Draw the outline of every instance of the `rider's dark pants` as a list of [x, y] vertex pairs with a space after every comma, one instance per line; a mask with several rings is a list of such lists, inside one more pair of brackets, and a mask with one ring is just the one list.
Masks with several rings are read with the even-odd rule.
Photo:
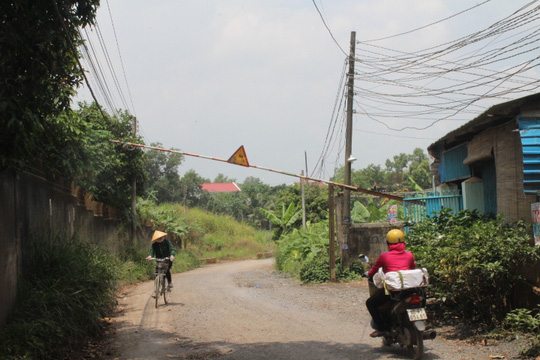
[[[169, 285], [172, 281], [172, 278], [170, 270], [172, 268], [173, 262], [171, 261], [169, 261], [169, 264], [166, 273], [166, 278]], [[156, 267], [156, 271], [157, 273], [157, 269]]]
[[383, 290], [377, 292], [367, 299], [366, 304], [368, 310], [371, 315], [376, 327], [380, 331], [389, 331], [388, 320], [386, 314], [382, 314], [378, 307], [387, 303], [391, 301], [390, 295], [385, 295], [385, 291]]
[[168, 283], [169, 285], [172, 281], [172, 278], [170, 270], [172, 268], [173, 262], [171, 261], [170, 260], [169, 265], [167, 269], [166, 276]]

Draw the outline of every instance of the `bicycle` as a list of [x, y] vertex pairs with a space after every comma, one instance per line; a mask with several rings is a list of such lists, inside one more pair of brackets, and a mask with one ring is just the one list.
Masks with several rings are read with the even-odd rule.
[[168, 303], [168, 297], [170, 290], [166, 285], [166, 273], [170, 263], [170, 259], [171, 258], [167, 257], [163, 259], [155, 258], [148, 259], [156, 261], [156, 269], [154, 283], [154, 288], [153, 292], [155, 300], [155, 306], [157, 309], [158, 305], [159, 298], [162, 294], [165, 305]]

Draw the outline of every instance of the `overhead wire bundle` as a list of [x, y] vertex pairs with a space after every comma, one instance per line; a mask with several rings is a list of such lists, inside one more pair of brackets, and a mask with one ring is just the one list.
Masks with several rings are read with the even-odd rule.
[[[411, 50], [423, 31], [429, 31], [434, 26], [454, 19], [461, 15], [475, 11], [471, 16], [483, 16], [477, 13], [493, 0], [487, 0], [438, 21], [401, 33], [369, 40], [357, 41], [355, 52], [355, 82], [354, 93], [355, 117], [359, 120], [371, 119], [372, 126], [362, 125], [363, 129], [373, 129], [373, 121], [392, 131], [401, 132], [408, 130], [427, 130], [442, 121], [469, 121], [495, 103], [530, 94], [540, 87], [540, 80], [535, 70], [540, 64], [540, 26], [540, 7], [537, 0], [528, 2], [489, 26], [453, 40], [433, 46]], [[313, 173], [323, 174], [329, 154], [339, 142], [338, 159], [344, 146], [335, 137], [345, 138], [333, 130], [345, 126], [345, 106], [340, 106], [340, 115], [334, 110], [323, 149]], [[346, 84], [341, 84], [338, 94], [343, 98], [335, 102], [345, 103]]]
[[[540, 87], [540, 80], [529, 73], [539, 65], [540, 31], [540, 7], [537, 0], [528, 3], [517, 10], [486, 28], [455, 40], [413, 52], [393, 49], [378, 44], [382, 41], [411, 34], [409, 32], [386, 38], [357, 42], [355, 76], [355, 103], [359, 109], [358, 113], [383, 125], [390, 130], [401, 131], [407, 129], [424, 130], [443, 120], [466, 120], [484, 110], [496, 101], [507, 101], [519, 94], [529, 94]], [[414, 42], [401, 41], [407, 45]]]
[[[93, 26], [82, 29], [79, 29], [79, 37], [83, 40], [79, 46], [85, 67], [90, 75], [87, 86], [93, 88], [98, 102], [107, 109], [108, 113], [114, 116], [120, 117], [122, 109], [129, 112], [132, 115], [136, 116], [134, 104], [121, 53], [117, 34], [111, 10], [106, 0], [109, 18], [118, 54], [118, 61], [116, 65], [121, 66], [124, 83], [121, 82], [115, 69], [115, 65], [109, 52], [107, 45], [97, 17]], [[137, 133], [142, 132], [137, 122]], [[127, 89], [127, 97], [123, 88]], [[103, 66], [103, 58], [106, 62]], [[113, 86], [109, 85], [112, 80]]]

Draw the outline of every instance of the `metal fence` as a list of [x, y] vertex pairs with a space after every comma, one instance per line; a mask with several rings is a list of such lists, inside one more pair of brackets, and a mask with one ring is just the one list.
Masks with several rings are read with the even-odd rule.
[[412, 221], [419, 221], [431, 216], [444, 208], [448, 208], [455, 212], [457, 212], [463, 209], [463, 200], [459, 190], [444, 190], [440, 191], [436, 191], [412, 193], [408, 193], [404, 194], [404, 199], [403, 204], [405, 217]]

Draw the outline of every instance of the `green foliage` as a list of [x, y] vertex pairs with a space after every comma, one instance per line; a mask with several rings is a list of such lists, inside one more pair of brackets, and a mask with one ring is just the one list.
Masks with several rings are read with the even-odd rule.
[[154, 273], [154, 265], [150, 262], [145, 260], [148, 254], [148, 250], [144, 250], [134, 247], [126, 247], [118, 257], [118, 268], [117, 275], [119, 284], [130, 284], [151, 279]]
[[34, 238], [25, 255], [24, 276], [20, 283], [19, 295], [15, 310], [8, 323], [0, 332], [0, 358], [23, 358], [40, 359], [63, 358], [69, 349], [79, 345], [84, 338], [100, 329], [100, 320], [114, 304], [113, 288], [117, 263], [112, 257], [98, 248], [76, 239], [66, 240], [51, 236], [44, 238]]
[[201, 185], [211, 181], [200, 176], [192, 169], [184, 174], [180, 181], [180, 185], [182, 193], [182, 202], [185, 206], [192, 207], [199, 207], [203, 208], [209, 199], [209, 194], [202, 191]]
[[294, 202], [291, 202], [287, 208], [283, 202], [280, 214], [261, 208], [260, 211], [276, 228], [273, 234], [273, 239], [277, 241], [281, 235], [289, 233], [298, 220], [302, 217], [302, 210], [299, 210]]
[[182, 240], [186, 238], [191, 229], [191, 226], [187, 224], [185, 220], [179, 215], [179, 211], [184, 211], [176, 205], [170, 204], [163, 204], [159, 206], [151, 199], [139, 199], [137, 202], [137, 213], [142, 222], [148, 224], [156, 229], [159, 229], [167, 232], [174, 239]]
[[307, 259], [303, 262], [301, 267], [299, 271], [299, 279], [304, 283], [324, 283], [330, 281], [330, 275], [329, 271], [330, 267], [329, 262], [329, 256], [318, 256]]
[[[304, 191], [306, 214], [306, 222], [317, 223], [327, 218], [328, 216], [328, 190], [327, 186], [322, 186], [318, 183], [309, 182], [309, 183], [304, 184]], [[302, 202], [302, 194], [301, 185], [297, 184], [285, 187], [276, 194], [274, 211], [276, 211], [275, 207], [279, 204], [288, 204], [295, 203], [300, 209]], [[301, 224], [301, 217], [299, 217], [294, 225], [295, 227], [299, 227]]]
[[[119, 117], [111, 117], [105, 113], [105, 119], [94, 104], [79, 103], [79, 109], [63, 116], [67, 118], [72, 117], [74, 126], [78, 126], [81, 134], [75, 133], [69, 142], [65, 142], [66, 137], [60, 132], [56, 138], [61, 139], [49, 147], [47, 154], [58, 154], [58, 158], [64, 159], [64, 165], [57, 164], [50, 167], [62, 170], [62, 176], [69, 174], [76, 179], [77, 183], [94, 196], [94, 200], [116, 207], [128, 214], [131, 206], [131, 189], [134, 178], [139, 185], [139, 189], [141, 193], [145, 180], [143, 161], [145, 155], [141, 149], [110, 143], [110, 139], [132, 142], [142, 142], [142, 139], [132, 136], [133, 118], [129, 113], [121, 113]], [[79, 158], [74, 154], [80, 154]]]
[[[276, 266], [279, 271], [297, 277], [304, 283], [320, 283], [329, 281], [329, 235], [328, 220], [315, 224], [308, 223], [305, 229], [295, 229], [289, 234], [282, 236], [277, 243], [278, 245], [276, 252]], [[355, 263], [350, 269], [346, 270], [343, 269], [338, 258], [336, 264], [336, 278], [339, 280], [351, 280], [359, 278], [364, 271], [363, 266]]]
[[288, 272], [295, 276], [298, 274], [301, 267], [304, 262], [320, 255], [323, 257], [328, 257], [328, 220], [315, 224], [308, 223], [305, 229], [295, 229], [289, 234], [284, 235], [277, 241], [276, 260], [276, 267], [281, 272]]
[[[152, 279], [154, 272], [154, 263], [145, 260], [149, 251], [132, 247], [126, 248], [116, 257], [97, 247], [75, 238], [68, 241], [57, 237], [48, 236], [44, 238], [33, 238], [23, 257], [25, 273], [20, 282], [19, 294], [15, 309], [7, 324], [0, 331], [0, 359], [39, 359], [66, 358], [70, 350], [79, 348], [88, 336], [92, 336], [101, 329], [100, 321], [116, 303], [113, 292], [117, 284], [129, 284]], [[194, 254], [180, 250], [176, 257], [172, 271], [179, 272], [190, 270], [199, 266], [199, 260]]]
[[178, 251], [174, 261], [174, 265], [170, 272], [176, 273], [188, 271], [196, 268], [200, 266], [199, 260], [193, 252], [189, 251]]
[[[0, 2], [0, 36], [2, 44], [2, 55], [0, 60], [0, 142], [3, 148], [0, 157], [0, 168], [7, 166], [18, 168], [42, 157], [44, 146], [50, 142], [49, 135], [55, 132], [56, 125], [48, 120], [69, 108], [74, 89], [81, 83], [81, 74], [76, 61], [77, 51], [72, 45], [78, 43], [78, 28], [91, 24], [94, 20], [99, 0], [60, 0], [56, 1], [6, 0]], [[60, 13], [58, 18], [55, 3]], [[67, 27], [67, 34], [63, 27], [62, 23]]]
[[519, 309], [515, 309], [508, 313], [505, 318], [503, 324], [506, 327], [517, 331], [523, 333], [540, 334], [540, 303], [535, 310], [525, 309], [521, 308]]
[[376, 222], [387, 222], [387, 214], [390, 205], [398, 205], [398, 219], [403, 219], [403, 205], [394, 200], [388, 200], [380, 198], [362, 198], [359, 200], [354, 202], [351, 211], [351, 219], [353, 223]]
[[[304, 262], [301, 267], [299, 273], [299, 279], [304, 283], [313, 283], [315, 284], [329, 282], [330, 280], [330, 271], [329, 256], [319, 256], [311, 258]], [[335, 266], [336, 276], [336, 280], [341, 281], [350, 281], [360, 279], [364, 271], [362, 266], [362, 268], [355, 266], [348, 269], [344, 269], [339, 258], [337, 258]]]
[[219, 259], [233, 259], [253, 257], [258, 253], [268, 251], [273, 248], [273, 244], [269, 243], [269, 236], [267, 232], [258, 231], [248, 225], [239, 223], [230, 216], [213, 214], [198, 208], [185, 208], [181, 205], [168, 203], [156, 205], [154, 201], [140, 199], [138, 203], [138, 213], [143, 223], [150, 219], [151, 226], [171, 234], [173, 238], [181, 239], [187, 257], [193, 255], [194, 259], [215, 257]]
[[502, 217], [496, 218], [481, 215], [476, 212], [466, 211], [454, 214], [447, 210], [443, 210], [435, 216], [414, 224], [407, 236], [408, 247], [415, 255], [416, 260], [419, 265], [428, 269], [430, 274], [430, 281], [434, 286], [435, 293], [442, 300], [441, 304], [448, 313], [464, 320], [493, 326], [499, 324], [512, 306], [513, 283], [522, 278], [517, 271], [521, 264], [540, 259], [540, 248], [531, 246], [530, 227], [521, 221], [513, 223], [504, 223]]
[[269, 229], [269, 222], [263, 214], [258, 210], [261, 208], [271, 209], [274, 207], [276, 194], [285, 187], [284, 185], [276, 186], [271, 186], [263, 183], [260, 179], [253, 177], [247, 177], [240, 186], [242, 190], [240, 194], [244, 204], [245, 204], [244, 210], [241, 212], [236, 211], [234, 215], [236, 219], [247, 223], [257, 228]]
[[[180, 177], [178, 173], [178, 169], [182, 162], [184, 157], [182, 154], [175, 152], [166, 152], [154, 150], [146, 152], [145, 167], [146, 176], [148, 179], [146, 190], [146, 194], [153, 194], [157, 202], [182, 202], [184, 195], [184, 189], [180, 181]], [[163, 147], [161, 143], [152, 143], [151, 146], [161, 148]], [[178, 150], [173, 148], [172, 150]]]
[[522, 356], [534, 358], [540, 355], [540, 303], [535, 310], [525, 309], [515, 309], [506, 315], [503, 325], [513, 331], [526, 334], [530, 334], [531, 336], [529, 344], [529, 348], [522, 351]]
[[[351, 183], [365, 189], [393, 191], [418, 191], [418, 189], [425, 189], [430, 187], [431, 183], [428, 157], [421, 148], [415, 148], [412, 154], [406, 154], [402, 153], [393, 157], [393, 159], [387, 159], [385, 163], [386, 168], [382, 168], [380, 165], [370, 164], [365, 168], [357, 170], [352, 169], [351, 174]], [[332, 180], [343, 184], [345, 167], [342, 165], [336, 169]]]
[[69, 180], [74, 180], [76, 184], [82, 187], [86, 193], [92, 194], [95, 201], [99, 201], [119, 209], [124, 215], [129, 216], [129, 209], [131, 205], [131, 189], [134, 178], [139, 185], [139, 192], [143, 188], [145, 181], [143, 166], [144, 153], [139, 149], [110, 143], [109, 139], [117, 139], [122, 141], [137, 142], [141, 140], [132, 135], [133, 119], [131, 115], [125, 112], [113, 117], [101, 113], [95, 104], [79, 103], [80, 109], [66, 111], [57, 116], [49, 118], [48, 141], [42, 145], [43, 154], [41, 158], [42, 166], [47, 169], [47, 177], [52, 178], [61, 178]]

